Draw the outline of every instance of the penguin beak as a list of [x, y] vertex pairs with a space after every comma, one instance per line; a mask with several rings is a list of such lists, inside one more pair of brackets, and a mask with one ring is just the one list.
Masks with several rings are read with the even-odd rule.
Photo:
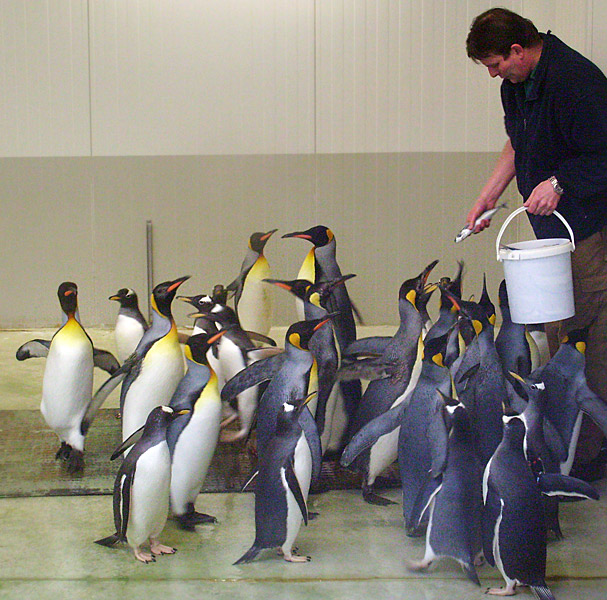
[[301, 411], [311, 400], [317, 393], [318, 392], [314, 391], [309, 394], [308, 395], [298, 407], [298, 410]]
[[297, 231], [295, 232], [287, 233], [282, 236], [283, 240], [285, 238], [297, 238], [304, 239], [310, 241], [312, 240], [311, 235], [307, 233], [302, 231], [302, 232]]
[[331, 318], [341, 313], [338, 311], [335, 312], [331, 313], [323, 320], [318, 323], [313, 329], [314, 332], [318, 331], [319, 329], [331, 320]]
[[194, 306], [193, 301], [194, 296], [189, 297], [187, 296], [176, 296], [176, 299]]
[[266, 241], [279, 229], [273, 229], [269, 231], [262, 236], [261, 235], [261, 240], [265, 242]]
[[120, 301], [121, 298], [120, 297], [116, 295], [113, 295], [109, 297], [108, 300], [119, 301]]
[[191, 276], [187, 275], [189, 276], [184, 276], [177, 279], [172, 282], [167, 291], [170, 292], [174, 291], [180, 287], [184, 282], [188, 280]]
[[220, 331], [209, 338], [207, 342], [209, 346], [211, 345], [221, 338], [228, 330], [229, 329], [221, 329]]
[[289, 291], [293, 290], [292, 285], [288, 284], [286, 281], [268, 278], [263, 279], [264, 282], [272, 284], [284, 289], [288, 291]]
[[422, 286], [425, 286], [429, 275], [430, 273], [439, 261], [440, 260], [436, 259], [427, 266], [422, 273], [421, 280]]

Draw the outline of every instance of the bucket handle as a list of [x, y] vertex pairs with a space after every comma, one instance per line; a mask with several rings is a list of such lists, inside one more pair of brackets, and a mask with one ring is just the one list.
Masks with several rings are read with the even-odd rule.
[[[506, 218], [501, 227], [496, 240], [496, 257], [499, 262], [500, 259], [499, 250], [502, 236], [506, 228], [513, 219], [522, 212], [528, 210], [524, 205], [515, 210]], [[574, 233], [566, 220], [558, 211], [554, 210], [553, 214], [557, 216], [564, 224], [570, 236], [573, 252], [575, 249]]]

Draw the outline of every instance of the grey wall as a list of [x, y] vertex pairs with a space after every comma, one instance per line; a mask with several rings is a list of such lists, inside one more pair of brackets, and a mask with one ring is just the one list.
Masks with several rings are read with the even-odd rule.
[[[324, 223], [335, 232], [342, 271], [358, 273], [349, 289], [369, 324], [396, 322], [396, 296], [400, 283], [440, 257], [439, 275], [452, 274], [460, 257], [469, 265], [467, 292], [478, 294], [485, 270], [494, 289], [501, 275], [493, 253], [496, 228], [456, 246], [452, 241], [504, 142], [498, 83], [466, 58], [463, 45], [471, 19], [491, 4], [483, 1], [401, 0], [181, 0], [125, 0], [117, 3], [103, 0], [0, 0], [0, 231], [1, 281], [0, 328], [54, 326], [60, 317], [55, 292], [62, 279], [80, 284], [82, 321], [89, 325], [111, 324], [117, 307], [106, 298], [123, 285], [145, 292], [145, 222], [154, 221], [155, 281], [193, 274], [184, 292], [208, 291], [216, 282], [228, 283], [237, 273], [251, 232], [277, 227], [281, 231], [268, 243], [267, 256], [277, 277], [294, 277], [308, 248], [302, 240], [280, 240], [280, 233]], [[598, 0], [578, 2], [532, 0], [503, 3], [533, 19], [541, 30], [549, 28], [605, 68], [607, 64], [606, 10]], [[277, 325], [295, 318], [290, 299], [275, 291]], [[522, 220], [511, 228], [513, 236], [530, 237]], [[505, 194], [512, 207], [520, 202], [513, 188]], [[186, 309], [177, 306], [177, 317], [185, 323]]]

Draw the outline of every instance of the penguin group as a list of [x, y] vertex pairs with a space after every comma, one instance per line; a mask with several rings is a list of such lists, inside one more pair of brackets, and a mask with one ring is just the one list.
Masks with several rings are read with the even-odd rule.
[[[476, 568], [485, 561], [500, 571], [506, 586], [488, 593], [513, 594], [518, 585], [530, 586], [539, 599], [553, 598], [545, 579], [548, 533], [560, 538], [559, 499], [599, 499], [591, 485], [570, 475], [583, 413], [591, 416], [607, 437], [607, 404], [588, 387], [584, 373], [585, 330], [569, 332], [552, 358], [543, 355], [526, 327], [511, 322], [505, 282], [498, 291], [502, 327], [495, 333], [496, 312], [485, 281], [478, 302], [463, 293], [464, 264], [459, 262], [455, 276], [434, 276], [439, 260], [433, 260], [416, 273], [407, 273], [395, 299], [399, 323], [393, 336], [358, 337], [356, 322], [361, 320], [346, 287], [353, 274], [343, 274], [337, 262], [336, 237], [328, 227], [320, 225], [281, 236], [306, 240], [312, 244], [295, 279], [274, 279], [263, 250], [277, 229], [252, 234], [239, 274], [228, 285], [216, 284], [211, 293], [177, 296], [188, 275], [160, 283], [152, 289], [149, 325], [139, 310], [136, 291], [126, 286], [108, 298], [120, 304], [115, 329], [117, 357], [95, 348], [80, 322], [77, 285], [65, 281], [57, 289], [64, 322], [51, 340], [30, 340], [17, 350], [17, 358], [46, 357], [40, 412], [61, 443], [57, 456], [71, 475], [84, 469], [84, 439], [105, 399], [120, 386], [121, 443], [110, 458], [121, 459], [113, 490], [114, 534], [96, 541], [105, 547], [127, 542], [138, 560], [146, 563], [176, 551], [158, 541], [170, 514], [185, 532], [217, 522], [214, 516], [196, 510], [197, 499], [219, 443], [238, 444], [257, 458], [248, 486], [254, 487], [255, 536], [249, 549], [233, 564], [241, 565], [256, 559], [264, 550], [279, 549], [287, 562], [307, 562], [311, 557], [299, 555], [294, 546], [301, 526], [311, 523], [310, 494], [321, 488], [323, 467], [329, 463], [352, 470], [359, 476], [363, 501], [383, 507], [394, 503], [378, 493], [382, 476], [401, 488], [404, 531], [409, 536], [426, 536], [425, 557], [409, 561], [410, 569], [425, 570], [441, 557], [455, 560], [474, 584], [481, 585]], [[294, 294], [299, 317], [287, 329], [282, 345], [270, 338], [272, 285]], [[193, 306], [191, 334], [179, 333], [170, 307], [176, 298]], [[107, 370], [109, 378], [93, 392], [93, 366]], [[437, 319], [432, 319], [428, 302], [437, 289], [441, 297]]]

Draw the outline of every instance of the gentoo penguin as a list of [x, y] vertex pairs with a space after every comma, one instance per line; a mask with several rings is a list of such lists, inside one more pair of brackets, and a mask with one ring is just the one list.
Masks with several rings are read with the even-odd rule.
[[[314, 283], [338, 279], [343, 276], [336, 258], [336, 239], [334, 234], [327, 226], [319, 225], [306, 230], [284, 234], [282, 238], [297, 238], [306, 240], [312, 243], [313, 247], [306, 256], [298, 274], [297, 279], [306, 279]], [[354, 317], [355, 307], [351, 301], [345, 284], [335, 287], [332, 294], [327, 301], [326, 308], [331, 313], [337, 313], [333, 320], [336, 338], [342, 353], [357, 337]], [[345, 405], [345, 411], [351, 425], [362, 396], [362, 386], [358, 380], [340, 382]], [[298, 308], [299, 318], [303, 320], [303, 308]], [[297, 307], [302, 306], [300, 300]]]
[[[355, 414], [351, 429], [353, 435], [373, 420], [404, 400], [406, 396], [414, 387], [421, 369], [422, 342], [421, 338], [423, 322], [416, 305], [417, 299], [427, 288], [427, 278], [438, 261], [431, 262], [417, 277], [404, 281], [399, 290], [398, 302], [400, 321], [399, 327], [394, 336], [385, 342], [380, 338], [362, 338], [352, 343], [346, 350], [347, 356], [355, 357], [362, 353], [380, 353], [384, 362], [392, 365], [393, 371], [389, 376], [370, 381], [363, 395], [362, 400]], [[391, 502], [374, 493], [373, 487], [376, 477], [396, 459], [398, 451], [398, 432], [379, 438], [370, 448], [363, 451], [351, 467], [363, 475], [362, 491], [364, 500], [373, 504], [387, 504]]]
[[415, 388], [400, 402], [371, 421], [354, 436], [342, 454], [341, 464], [346, 467], [366, 449], [370, 448], [385, 436], [390, 435], [397, 437], [397, 454], [402, 487], [403, 513], [407, 535], [414, 536], [423, 534], [423, 530], [416, 521], [414, 514], [416, 500], [426, 484], [428, 473], [433, 463], [432, 450], [437, 445], [435, 438], [443, 422], [441, 412], [443, 404], [438, 391], [447, 396], [451, 390], [451, 380], [449, 371], [442, 361], [449, 335], [448, 331], [443, 336], [429, 340], [424, 345], [421, 372]]
[[54, 335], [50, 343], [43, 376], [42, 395], [40, 410], [47, 424], [59, 437], [61, 446], [55, 458], [64, 461], [68, 472], [75, 473], [82, 470], [84, 463], [84, 439], [86, 431], [82, 429], [81, 425], [92, 398], [93, 372], [93, 343], [76, 318], [78, 289], [75, 283], [63, 282], [58, 289], [59, 302], [65, 317], [65, 323]]
[[121, 364], [133, 353], [148, 327], [147, 321], [139, 310], [138, 301], [138, 297], [135, 291], [129, 288], [121, 288], [117, 293], [109, 297], [110, 300], [119, 302], [120, 306], [115, 326], [114, 332], [118, 358]]
[[201, 333], [190, 337], [185, 346], [187, 371], [174, 393], [169, 406], [176, 412], [187, 411], [168, 425], [167, 440], [171, 457], [171, 485], [170, 489], [171, 511], [182, 529], [194, 531], [196, 524], [214, 522], [215, 518], [207, 514], [196, 512], [194, 507], [196, 499], [203, 484], [218, 441], [222, 414], [221, 401], [215, 373], [209, 366], [206, 355], [208, 350], [227, 330], [222, 330], [215, 334]]
[[167, 404], [184, 374], [184, 358], [179, 342], [177, 328], [171, 312], [171, 304], [177, 290], [190, 276], [185, 276], [174, 280], [161, 283], [155, 286], [151, 295], [152, 317], [151, 327], [147, 330], [134, 352], [113, 376], [104, 383], [96, 393], [92, 405], [85, 418], [85, 429], [92, 420], [99, 407], [113, 389], [122, 381], [120, 400], [122, 419], [122, 433], [124, 441], [145, 423], [147, 416], [154, 407]]
[[445, 438], [446, 448], [437, 448], [432, 452], [439, 460], [434, 459], [426, 487], [418, 497], [413, 517], [418, 526], [422, 523], [425, 511], [429, 512], [425, 556], [421, 561], [408, 563], [411, 570], [426, 570], [438, 557], [451, 557], [459, 563], [470, 580], [480, 586], [475, 566], [479, 564], [482, 545], [481, 526], [482, 504], [482, 470], [476, 454], [472, 429], [464, 405], [451, 398], [444, 398], [445, 406], [443, 413], [446, 422], [445, 429], [449, 436]]
[[305, 398], [284, 401], [277, 414], [274, 431], [264, 451], [260, 454], [255, 493], [255, 540], [251, 547], [234, 565], [250, 562], [264, 549], [280, 547], [285, 560], [291, 562], [307, 562], [311, 558], [293, 555], [293, 545], [303, 521], [307, 526], [308, 518], [308, 511], [306, 503], [310, 480], [308, 471], [304, 474], [299, 467], [298, 447], [302, 432], [300, 416], [306, 402]]
[[598, 499], [598, 494], [585, 482], [564, 475], [540, 473], [536, 478], [529, 465], [524, 450], [526, 428], [523, 416], [504, 416], [504, 434], [501, 442], [486, 466], [483, 477], [483, 549], [485, 558], [489, 564], [498, 568], [506, 583], [506, 588], [486, 590], [488, 594], [503, 595], [514, 595], [517, 584], [530, 586], [538, 598], [549, 600], [554, 598], [545, 581], [546, 555], [546, 524], [541, 494], [558, 495]]
[[[115, 479], [113, 501], [115, 533], [94, 543], [110, 547], [125, 540], [133, 550], [136, 558], [145, 563], [153, 562], [156, 555], [176, 553], [176, 549], [161, 544], [158, 540], [167, 520], [169, 505], [169, 490], [171, 474], [171, 462], [166, 438], [167, 428], [171, 420], [180, 415], [182, 411], [176, 412], [167, 405], [153, 408], [145, 423], [141, 436], [123, 461]], [[122, 454], [131, 443], [132, 436], [112, 454], [112, 460]], [[141, 547], [149, 541], [150, 553], [146, 552]]]
[[262, 281], [271, 276], [269, 264], [263, 253], [265, 246], [269, 238], [278, 230], [274, 229], [267, 232], [255, 232], [250, 236], [247, 254], [244, 259], [238, 277], [225, 288], [234, 293], [234, 307], [241, 325], [245, 330], [267, 335], [271, 329], [272, 311], [271, 298], [268, 287]]

